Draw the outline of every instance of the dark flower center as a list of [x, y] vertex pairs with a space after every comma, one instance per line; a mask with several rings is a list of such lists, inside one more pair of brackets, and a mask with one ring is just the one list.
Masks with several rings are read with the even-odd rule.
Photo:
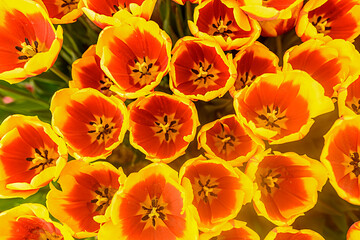
[[228, 35], [233, 33], [232, 31], [227, 28], [232, 24], [232, 21], [230, 20], [225, 22], [222, 18], [221, 15], [216, 23], [212, 24], [212, 27], [216, 29], [214, 33], [213, 32], [213, 36], [217, 36], [220, 35], [225, 38], [226, 37], [228, 37]]
[[329, 18], [325, 18], [322, 16], [315, 16], [310, 20], [312, 24], [316, 29], [318, 33], [324, 33], [324, 34], [328, 33], [331, 28], [332, 27], [328, 26], [329, 24]]
[[146, 211], [146, 212], [142, 218], [141, 219], [142, 221], [146, 221], [150, 219], [153, 226], [154, 228], [156, 225], [156, 219], [159, 218], [164, 221], [166, 217], [166, 216], [163, 212], [163, 211], [165, 208], [165, 207], [159, 204], [159, 202], [158, 198], [155, 198], [151, 200], [151, 206], [147, 207], [148, 206], [142, 206], [142, 209]]
[[278, 116], [279, 114], [279, 110], [278, 106], [274, 107], [273, 110], [270, 110], [269, 106], [267, 106], [266, 114], [262, 114], [258, 115], [258, 118], [265, 121], [265, 127], [270, 128], [275, 128], [273, 127], [279, 128], [281, 127], [276, 123], [276, 122], [285, 118], [287, 116]]
[[26, 158], [26, 161], [31, 161], [34, 165], [28, 170], [33, 170], [39, 168], [41, 168], [41, 171], [53, 164], [56, 158], [51, 158], [50, 159], [48, 150], [44, 149], [46, 150], [41, 151], [37, 148], [35, 148], [35, 150], [34, 157], [30, 157]]
[[191, 69], [191, 70], [197, 77], [194, 81], [194, 82], [198, 82], [199, 81], [204, 83], [205, 85], [207, 81], [207, 80], [215, 76], [208, 71], [212, 68], [212, 64], [210, 64], [206, 67], [204, 63], [200, 62], [199, 63], [199, 68], [197, 69]]
[[357, 178], [360, 174], [360, 164], [359, 153], [357, 152], [352, 152], [354, 153], [350, 153], [350, 158], [353, 160], [349, 164], [353, 166], [353, 170], [352, 171], [355, 175]]
[[254, 75], [250, 75], [249, 72], [245, 72], [245, 74], [244, 74], [239, 77], [239, 81], [236, 82], [239, 83], [235, 85], [237, 91], [238, 90], [245, 88], [245, 86], [250, 86], [253, 81], [255, 80], [256, 76]]
[[176, 125], [177, 121], [175, 120], [170, 121], [168, 116], [166, 114], [163, 119], [163, 121], [156, 121], [155, 123], [158, 128], [161, 128], [155, 133], [163, 133], [166, 141], [168, 141], [171, 139], [170, 134], [171, 133], [175, 133], [177, 132]]
[[358, 116], [360, 113], [360, 99], [359, 101], [358, 99], [357, 104], [353, 103], [352, 102], [351, 107], [354, 113], [356, 113]]
[[261, 177], [261, 181], [260, 186], [264, 188], [265, 186], [266, 191], [269, 193], [271, 193], [272, 188], [274, 188], [274, 187], [279, 189], [279, 186], [277, 182], [279, 177], [281, 176], [281, 174], [277, 174], [273, 173], [271, 169], [270, 169], [266, 175], [260, 175]]
[[201, 197], [203, 193], [203, 199], [205, 203], [207, 203], [209, 202], [209, 198], [210, 196], [215, 197], [217, 197], [217, 194], [213, 191], [219, 186], [216, 184], [212, 184], [211, 186], [210, 181], [212, 180], [208, 179], [207, 179], [204, 185], [199, 179], [198, 182], [199, 186], [200, 184], [201, 189], [202, 190], [198, 191], [198, 195]]
[[228, 146], [234, 147], [234, 145], [235, 137], [232, 135], [225, 132], [225, 128], [223, 123], [220, 123], [220, 124], [222, 131], [219, 135], [216, 135], [217, 138], [220, 139], [223, 145], [222, 147], [222, 151], [226, 151]]
[[69, 9], [69, 11], [73, 9], [77, 8], [77, 5], [79, 1], [75, 0], [62, 0], [63, 4], [60, 6], [63, 8], [68, 7]]
[[114, 85], [114, 83], [108, 76], [104, 75], [104, 78], [99, 81], [100, 83], [100, 89], [103, 94], [107, 96], [110, 96], [114, 94], [110, 89], [110, 87]]
[[39, 53], [39, 45], [37, 41], [35, 40], [32, 45], [27, 37], [26, 39], [25, 37], [25, 42], [22, 43], [21, 46], [15, 46], [15, 49], [19, 51], [21, 55], [17, 58], [20, 60], [27, 60], [31, 58], [38, 53]]
[[107, 122], [105, 125], [101, 117], [99, 120], [99, 124], [96, 124], [98, 123], [92, 121], [88, 123], [92, 126], [96, 128], [93, 130], [89, 130], [88, 133], [96, 133], [97, 135], [96, 139], [99, 140], [101, 139], [104, 140], [108, 138], [110, 138], [110, 136], [114, 127], [115, 126], [110, 126]]
[[135, 64], [135, 68], [131, 71], [135, 73], [140, 73], [139, 79], [147, 75], [151, 75], [150, 69], [153, 67], [153, 63], [150, 63], [148, 64], [144, 56], [143, 61], [144, 62], [140, 62], [138, 59], [134, 59]]
[[95, 203], [97, 206], [98, 207], [94, 210], [97, 212], [101, 212], [99, 213], [104, 215], [105, 211], [110, 204], [113, 197], [117, 190], [110, 187], [100, 187], [99, 189], [95, 190], [96, 196], [97, 197], [93, 199], [92, 198], [91, 203]]

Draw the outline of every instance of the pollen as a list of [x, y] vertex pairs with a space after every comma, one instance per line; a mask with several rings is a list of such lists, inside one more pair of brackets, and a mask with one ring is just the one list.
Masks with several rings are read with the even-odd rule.
[[32, 45], [28, 38], [25, 38], [25, 42], [21, 43], [21, 47], [19, 46], [15, 46], [15, 49], [18, 50], [21, 55], [17, 58], [20, 60], [26, 60], [31, 58], [41, 51], [39, 51], [39, 43], [35, 40]]
[[102, 139], [104, 141], [112, 137], [111, 136], [114, 126], [110, 126], [110, 124], [108, 123], [104, 123], [102, 119], [103, 118], [99, 118], [99, 123], [94, 122], [92, 121], [88, 123], [95, 129], [93, 129], [88, 131], [88, 133], [93, 133], [97, 134], [96, 139], [98, 140]]

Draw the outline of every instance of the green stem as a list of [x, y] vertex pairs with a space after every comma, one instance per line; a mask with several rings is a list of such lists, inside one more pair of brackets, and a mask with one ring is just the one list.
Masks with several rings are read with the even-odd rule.
[[184, 36], [184, 28], [183, 24], [184, 20], [183, 19], [181, 10], [179, 4], [178, 6], [177, 4], [176, 9], [175, 17], [177, 30], [180, 38]]
[[72, 47], [72, 52], [78, 59], [82, 54], [77, 45], [75, 41], [72, 36], [66, 28], [64, 28], [64, 32], [66, 33], [66, 36], [70, 43]]
[[36, 103], [47, 108], [49, 107], [49, 104], [47, 102], [40, 99], [37, 99], [32, 96], [32, 95], [22, 91], [17, 90], [13, 88], [8, 87], [1, 84], [0, 85], [0, 90], [14, 94], [22, 97], [23, 98]]
[[95, 43], [97, 39], [101, 29], [99, 31], [99, 29], [96, 25], [92, 26], [89, 25], [88, 21], [85, 20], [83, 15], [82, 17], [78, 18], [78, 21], [86, 28], [87, 32], [88, 35], [92, 43], [92, 40], [95, 40]]
[[186, 11], [186, 19], [189, 20], [193, 20], [193, 12], [192, 8], [191, 3], [190, 1], [186, 1], [185, 5]]
[[58, 67], [52, 66], [50, 69], [52, 72], [68, 84], [68, 83], [70, 79], [70, 78], [57, 68]]

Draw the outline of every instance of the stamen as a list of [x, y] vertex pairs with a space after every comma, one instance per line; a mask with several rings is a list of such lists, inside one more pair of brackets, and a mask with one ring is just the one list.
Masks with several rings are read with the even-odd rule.
[[175, 129], [177, 121], [176, 120], [172, 120], [170, 123], [167, 115], [164, 115], [162, 123], [161, 121], [157, 122], [156, 120], [155, 125], [160, 128], [159, 130], [154, 133], [164, 133], [165, 142], [170, 140], [170, 131], [171, 133], [175, 133], [178, 131]]
[[166, 215], [161, 211], [165, 210], [165, 207], [159, 204], [159, 200], [156, 198], [151, 200], [151, 205], [150, 207], [142, 206], [142, 209], [146, 211], [144, 215], [141, 219], [142, 221], [146, 221], [150, 219], [151, 219], [151, 223], [154, 228], [156, 225], [156, 219], [159, 218], [164, 221], [166, 219]]
[[203, 199], [205, 203], [207, 203], [209, 202], [209, 198], [210, 196], [215, 197], [217, 197], [217, 195], [218, 194], [214, 193], [215, 188], [219, 187], [218, 186], [217, 184], [211, 185], [210, 184], [210, 179], [207, 179], [206, 183], [204, 185], [199, 179], [198, 182], [199, 186], [200, 184], [201, 189], [202, 190], [198, 191], [198, 196], [202, 196], [200, 195], [204, 194]]

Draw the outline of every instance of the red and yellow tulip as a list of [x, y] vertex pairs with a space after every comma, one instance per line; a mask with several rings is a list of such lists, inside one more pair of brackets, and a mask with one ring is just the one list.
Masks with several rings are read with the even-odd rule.
[[118, 25], [105, 28], [100, 34], [96, 48], [96, 53], [101, 59], [101, 67], [105, 73], [114, 83], [118, 87], [111, 89], [121, 96], [127, 98], [136, 98], [148, 94], [159, 84], [161, 80], [167, 73], [169, 69], [171, 45], [171, 39], [165, 32], [159, 28], [158, 24], [152, 21], [147, 21], [139, 17], [135, 17], [131, 16], [126, 20]]
[[198, 134], [198, 140], [199, 148], [202, 147], [208, 156], [213, 158], [216, 157], [224, 160], [228, 162], [233, 166], [240, 166], [258, 152], [263, 150], [265, 147], [264, 142], [253, 134], [247, 127], [245, 127], [235, 115], [229, 115], [222, 118], [204, 125], [203, 125]]
[[195, 138], [196, 129], [199, 124], [196, 107], [190, 100], [172, 95], [165, 94], [165, 93], [156, 92], [152, 94], [138, 99], [128, 106], [130, 115], [130, 125], [129, 129], [130, 135], [130, 143], [145, 154], [149, 160], [156, 162], [169, 162], [184, 154], [186, 149], [191, 141]]
[[294, 240], [298, 239], [301, 240], [325, 240], [321, 235], [314, 231], [309, 229], [296, 230], [291, 227], [275, 227], [277, 228], [272, 229], [265, 238], [264, 240]]
[[37, 75], [48, 70], [55, 62], [62, 46], [63, 39], [61, 26], [55, 29], [44, 9], [38, 4], [31, 0], [20, 0], [16, 1], [10, 0], [3, 0], [0, 5], [0, 43], [1, 47], [0, 52], [0, 79], [4, 80], [10, 83], [18, 83], [29, 77]]
[[233, 168], [230, 164], [220, 159], [206, 159], [203, 155], [189, 160], [184, 163], [179, 172], [180, 179], [184, 185], [189, 179], [192, 186], [192, 190], [194, 195], [193, 204], [196, 208], [199, 216], [198, 221], [199, 229], [204, 232], [216, 230], [219, 226], [236, 217], [243, 205], [251, 201], [253, 190], [252, 182], [248, 177], [237, 168]]
[[360, 205], [359, 177], [360, 171], [359, 147], [360, 143], [359, 139], [360, 133], [360, 116], [346, 116], [342, 117], [336, 121], [329, 131], [324, 137], [325, 141], [324, 147], [322, 151], [320, 159], [326, 167], [329, 173], [329, 178], [330, 182], [340, 197], [353, 204]]
[[124, 185], [115, 195], [113, 199], [111, 211], [111, 217], [112, 221], [104, 224], [100, 229], [98, 237], [99, 240], [106, 240], [110, 239], [119, 240], [131, 240], [135, 239], [142, 240], [197, 240], [199, 235], [196, 222], [193, 214], [194, 210], [191, 204], [192, 198], [191, 188], [189, 185], [182, 187], [178, 181], [177, 172], [164, 163], [152, 163], [138, 172], [130, 174], [125, 181]]
[[224, 95], [234, 83], [236, 76], [236, 71], [230, 55], [226, 56], [220, 46], [215, 42], [192, 37], [185, 37], [177, 41], [172, 52], [170, 76], [170, 88], [175, 94], [195, 100], [209, 101], [217, 97], [220, 97]]
[[66, 145], [62, 139], [56, 135], [49, 124], [40, 121], [37, 117], [33, 117], [20, 115], [12, 115], [4, 120], [0, 127], [0, 197], [4, 198], [21, 197], [25, 198], [37, 192], [40, 188], [45, 186], [51, 181], [57, 178], [65, 165], [68, 157]]
[[297, 217], [301, 216], [307, 211], [314, 207], [317, 202], [317, 192], [320, 191], [327, 180], [327, 172], [325, 167], [318, 161], [305, 156], [300, 156], [295, 153], [287, 153], [263, 156], [258, 154], [258, 158], [248, 162], [246, 172], [250, 177], [254, 179], [254, 183], [255, 191], [253, 201], [254, 207], [257, 213], [277, 225], [291, 225]]
[[81, 158], [88, 161], [91, 161], [106, 157], [111, 154], [113, 150], [122, 142], [125, 133], [128, 127], [128, 114], [125, 104], [115, 96], [107, 97], [95, 89], [89, 88], [81, 89], [70, 88], [57, 91], [52, 98], [50, 109], [52, 113], [52, 124], [56, 132], [63, 137], [69, 148], [69, 153], [77, 159]]
[[308, 132], [314, 122], [313, 118], [322, 114], [332, 111], [334, 106], [330, 98], [325, 96], [323, 87], [305, 72], [297, 70], [281, 72], [274, 74], [264, 74], [256, 79], [251, 85], [238, 93], [234, 98], [234, 107], [237, 115], [256, 135], [265, 140], [269, 140], [270, 144], [278, 144], [302, 139]]
[[343, 39], [352, 42], [360, 33], [360, 2], [356, 0], [310, 0], [305, 5], [301, 11], [296, 26], [296, 34], [304, 41], [311, 39], [321, 39], [327, 41], [331, 39]]
[[115, 192], [119, 190], [126, 177], [121, 169], [118, 170], [110, 164], [105, 162], [96, 162], [91, 165], [81, 160], [74, 160], [67, 164], [58, 180], [61, 190], [57, 189], [51, 185], [51, 189], [47, 196], [47, 206], [50, 213], [61, 222], [65, 224], [71, 228], [75, 237], [82, 238], [96, 235], [101, 225], [97, 221], [101, 221], [110, 217], [109, 212], [109, 207]]
[[41, 240], [45, 239], [50, 240], [73, 240], [71, 233], [68, 228], [56, 222], [54, 222], [50, 219], [49, 214], [46, 208], [42, 204], [26, 203], [3, 212], [0, 214], [1, 230], [1, 240], [18, 240], [22, 239], [37, 240]]
[[249, 17], [240, 9], [236, 3], [225, 0], [207, 0], [200, 3], [194, 10], [194, 22], [190, 21], [188, 22], [191, 33], [197, 37], [217, 42], [225, 52], [226, 51], [240, 48], [244, 46], [251, 45], [260, 35], [261, 28], [258, 22]]

